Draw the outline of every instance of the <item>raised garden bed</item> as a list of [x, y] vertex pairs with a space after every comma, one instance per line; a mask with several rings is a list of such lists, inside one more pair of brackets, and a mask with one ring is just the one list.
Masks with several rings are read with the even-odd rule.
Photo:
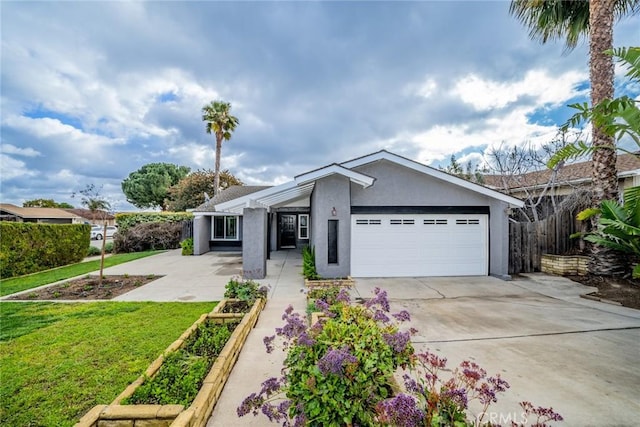
[[[81, 418], [75, 427], [115, 427], [126, 426], [165, 427], [182, 427], [205, 426], [209, 418], [250, 331], [255, 325], [266, 301], [262, 299], [256, 300], [249, 310], [242, 313], [234, 312], [225, 313], [225, 308], [231, 311], [238, 310], [242, 301], [226, 299], [220, 302], [211, 313], [204, 314], [157, 358], [139, 378], [131, 384], [109, 405], [96, 406]], [[178, 351], [191, 341], [203, 324], [237, 324], [224, 346], [215, 359], [198, 392], [188, 407], [181, 404], [162, 402], [165, 404], [139, 404], [127, 405], [123, 403], [131, 399], [144, 382], [156, 376], [167, 358], [174, 357]]]
[[570, 275], [580, 275], [580, 276], [588, 274], [587, 264], [590, 257], [578, 255], [563, 255], [543, 254], [541, 257], [541, 271], [546, 273], [565, 276]]

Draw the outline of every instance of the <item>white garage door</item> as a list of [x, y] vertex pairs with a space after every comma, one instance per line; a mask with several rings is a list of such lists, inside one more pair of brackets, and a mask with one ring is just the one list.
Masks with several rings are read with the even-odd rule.
[[376, 214], [360, 214], [351, 216], [351, 275], [355, 277], [391, 277], [488, 275], [488, 234], [487, 215], [449, 214], [421, 214], [417, 215], [399, 214], [388, 215]]

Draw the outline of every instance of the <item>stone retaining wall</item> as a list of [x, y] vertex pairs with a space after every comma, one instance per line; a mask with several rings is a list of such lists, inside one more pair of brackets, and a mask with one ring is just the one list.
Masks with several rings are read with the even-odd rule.
[[587, 264], [590, 257], [578, 255], [561, 255], [543, 254], [541, 257], [541, 271], [549, 274], [562, 275], [585, 275], [588, 273]]
[[305, 279], [305, 286], [309, 288], [318, 287], [330, 287], [334, 286], [341, 287], [349, 287], [347, 288], [354, 287], [355, 281], [352, 277], [348, 277], [345, 279], [323, 279], [311, 280]]
[[[258, 299], [247, 314], [220, 313], [228, 300], [223, 300], [209, 313], [205, 313], [157, 358], [138, 379], [131, 384], [109, 405], [99, 405], [93, 408], [82, 417], [74, 427], [204, 427], [211, 414], [249, 333], [256, 323], [260, 313], [267, 302], [263, 299]], [[152, 377], [164, 362], [164, 355], [180, 348], [186, 340], [206, 318], [221, 323], [226, 323], [241, 320], [212, 366], [192, 404], [186, 409], [181, 405], [120, 405], [121, 401], [130, 396], [143, 383], [145, 376]]]

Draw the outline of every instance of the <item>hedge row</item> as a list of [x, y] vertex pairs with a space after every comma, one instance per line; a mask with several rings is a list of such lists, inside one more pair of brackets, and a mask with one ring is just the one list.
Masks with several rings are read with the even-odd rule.
[[32, 273], [81, 261], [86, 256], [90, 243], [90, 234], [91, 226], [84, 224], [47, 224], [12, 222], [0, 221], [0, 275], [2, 279]]
[[193, 214], [189, 212], [151, 212], [137, 213], [119, 213], [115, 215], [119, 232], [124, 232], [133, 227], [139, 224], [146, 223], [155, 223], [170, 222], [170, 223], [186, 221], [193, 219]]

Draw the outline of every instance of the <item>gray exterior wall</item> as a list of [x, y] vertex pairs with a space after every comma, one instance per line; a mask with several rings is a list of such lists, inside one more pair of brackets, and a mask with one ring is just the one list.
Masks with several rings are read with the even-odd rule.
[[359, 172], [377, 178], [370, 188], [363, 188], [356, 184], [351, 184], [351, 205], [356, 206], [489, 206], [489, 274], [501, 277], [508, 277], [508, 221], [507, 212], [508, 204], [498, 200], [438, 179], [387, 161], [383, 160], [353, 168]]
[[209, 242], [211, 234], [211, 216], [195, 216], [194, 219], [193, 229], [194, 251], [194, 255], [200, 255], [205, 253], [209, 251]]
[[[350, 226], [351, 222], [350, 215], [351, 198], [350, 194], [351, 190], [349, 178], [333, 175], [316, 181], [311, 198], [311, 211], [310, 215], [311, 233], [310, 244], [315, 247], [317, 273], [323, 277], [331, 278], [336, 277], [347, 277], [350, 273], [350, 247], [351, 237]], [[328, 220], [338, 220], [338, 264], [328, 264]], [[332, 210], [335, 206], [336, 216], [332, 216]]]
[[267, 220], [268, 216], [265, 208], [246, 208], [243, 210], [244, 236], [242, 249], [243, 259], [243, 277], [249, 279], [263, 279], [266, 275], [266, 265], [268, 244], [267, 239]]

